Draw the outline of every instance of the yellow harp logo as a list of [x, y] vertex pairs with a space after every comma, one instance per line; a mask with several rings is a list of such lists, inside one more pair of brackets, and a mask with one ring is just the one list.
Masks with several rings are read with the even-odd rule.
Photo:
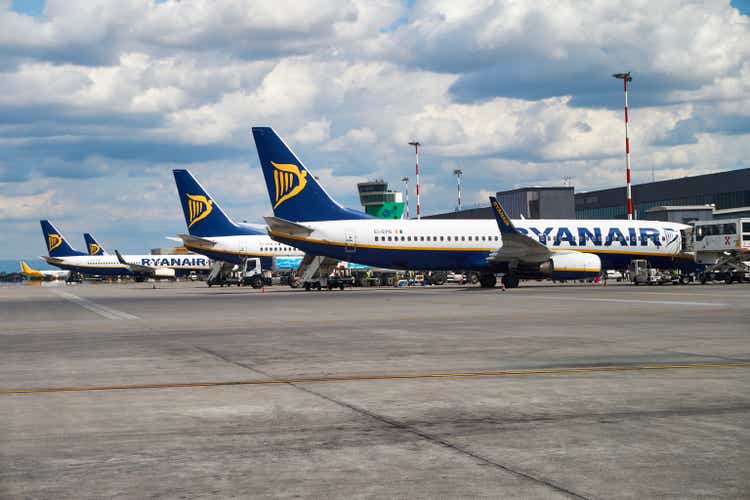
[[90, 255], [95, 255], [100, 251], [100, 247], [99, 245], [95, 243], [91, 243], [89, 246], [89, 251]]
[[274, 168], [275, 203], [273, 207], [275, 209], [282, 203], [287, 200], [292, 198], [297, 195], [305, 188], [307, 181], [307, 172], [300, 169], [297, 165], [291, 164], [279, 164], [271, 162]]
[[204, 219], [211, 213], [213, 206], [213, 201], [202, 195], [196, 195], [186, 194], [188, 206], [188, 211], [189, 221], [188, 228], [192, 227], [197, 222]]
[[54, 233], [50, 233], [49, 235], [48, 233], [48, 247], [50, 252], [61, 245], [62, 243], [62, 237], [59, 235]]

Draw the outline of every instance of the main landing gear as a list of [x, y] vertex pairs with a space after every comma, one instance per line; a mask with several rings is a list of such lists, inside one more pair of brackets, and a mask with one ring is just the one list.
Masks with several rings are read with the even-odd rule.
[[496, 284], [497, 280], [495, 274], [483, 274], [479, 276], [479, 281], [482, 288], [494, 288]]
[[519, 285], [520, 279], [517, 274], [507, 274], [502, 277], [502, 282], [505, 287], [509, 289], [512, 288], [517, 288]]
[[[502, 278], [502, 283], [505, 288], [516, 288], [519, 286], [520, 278], [518, 274], [512, 273], [510, 274], [505, 274]], [[497, 280], [496, 276], [493, 274], [480, 274], [479, 277], [479, 283], [482, 288], [493, 288], [496, 286]]]

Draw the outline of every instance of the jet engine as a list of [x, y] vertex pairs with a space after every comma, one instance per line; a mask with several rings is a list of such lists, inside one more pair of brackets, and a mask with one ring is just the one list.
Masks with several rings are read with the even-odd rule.
[[573, 251], [560, 253], [553, 254], [550, 259], [539, 266], [539, 271], [546, 276], [555, 280], [574, 279], [584, 279], [597, 277], [601, 271], [601, 260], [597, 255]]
[[157, 268], [153, 270], [153, 277], [156, 278], [174, 278], [175, 276], [175, 270], [171, 268]]

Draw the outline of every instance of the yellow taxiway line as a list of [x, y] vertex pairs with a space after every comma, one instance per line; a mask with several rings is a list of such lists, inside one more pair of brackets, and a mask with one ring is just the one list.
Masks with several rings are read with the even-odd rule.
[[0, 389], [0, 394], [50, 393], [156, 389], [189, 388], [256, 385], [366, 381], [412, 379], [514, 376], [614, 372], [657, 370], [700, 369], [750, 367], [750, 362], [726, 362], [719, 363], [617, 366], [560, 368], [556, 369], [533, 369], [462, 372], [399, 374], [338, 376], [243, 380], [184, 383], [164, 383], [121, 385], [97, 386], [48, 387], [36, 388], [14, 388]]

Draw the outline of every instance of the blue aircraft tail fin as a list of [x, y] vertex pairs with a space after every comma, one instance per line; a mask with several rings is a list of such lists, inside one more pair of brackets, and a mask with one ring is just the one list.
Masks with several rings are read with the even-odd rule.
[[84, 238], [89, 255], [95, 256], [104, 255], [107, 253], [102, 246], [98, 244], [98, 243], [93, 237], [90, 233], [84, 233]]
[[48, 253], [50, 257], [66, 257], [70, 256], [87, 255], [74, 249], [73, 249], [61, 233], [47, 220], [41, 220], [40, 222], [44, 238], [48, 249]]
[[345, 208], [333, 199], [318, 182], [314, 176], [276, 133], [271, 127], [253, 127], [252, 131], [275, 217], [296, 222], [303, 222], [329, 220], [344, 220], [374, 218], [366, 213]]
[[264, 234], [264, 232], [248, 226], [237, 224], [224, 212], [220, 206], [206, 191], [187, 169], [175, 169], [173, 172], [189, 235], [201, 237], [247, 235], [253, 235]]
[[493, 213], [495, 217], [501, 234], [507, 234], [516, 233], [517, 231], [510, 218], [498, 201], [493, 195], [489, 197]]

